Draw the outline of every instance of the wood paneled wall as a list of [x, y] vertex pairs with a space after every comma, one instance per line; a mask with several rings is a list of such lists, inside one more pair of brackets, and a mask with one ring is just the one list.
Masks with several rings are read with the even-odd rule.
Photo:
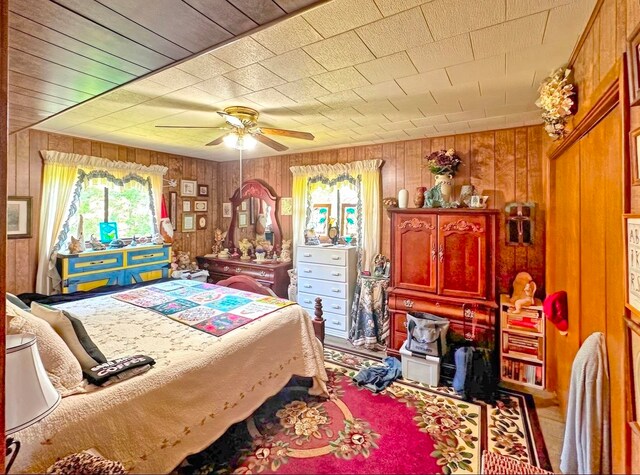
[[[245, 161], [243, 168], [244, 179], [256, 178], [264, 180], [274, 189], [278, 197], [290, 197], [292, 193], [292, 176], [289, 170], [290, 166], [326, 163], [339, 163], [378, 158], [385, 160], [381, 171], [383, 197], [396, 196], [399, 189], [405, 188], [409, 190], [411, 207], [417, 186], [433, 186], [433, 178], [428, 169], [424, 167], [424, 157], [434, 150], [454, 147], [464, 163], [455, 179], [454, 196], [458, 196], [461, 185], [470, 183], [485, 195], [489, 195], [489, 206], [502, 209], [507, 201], [534, 201], [537, 206], [535, 221], [535, 244], [531, 247], [513, 247], [505, 245], [504, 219], [500, 219], [500, 231], [498, 264], [499, 288], [501, 292], [508, 291], [510, 283], [517, 272], [527, 270], [532, 274], [542, 291], [544, 286], [545, 234], [545, 211], [542, 171], [549, 142], [540, 126], [533, 126], [426, 139], [421, 139], [375, 145], [344, 148], [326, 151], [303, 153], [260, 158]], [[238, 185], [239, 167], [237, 162], [221, 162], [219, 166], [218, 183], [218, 203], [227, 202]], [[384, 212], [382, 239], [382, 253], [390, 255], [390, 219]], [[291, 216], [279, 216], [284, 238], [290, 238], [292, 234]], [[222, 217], [220, 223], [223, 229], [227, 229], [230, 219]]]
[[[592, 332], [599, 331], [605, 333], [608, 349], [611, 390], [611, 421], [613, 470], [620, 473], [629, 471], [628, 460], [631, 449], [628, 442], [626, 386], [626, 367], [624, 351], [625, 333], [622, 317], [624, 310], [624, 261], [622, 225], [625, 192], [624, 169], [624, 144], [627, 139], [623, 119], [626, 105], [620, 104], [586, 134], [549, 164], [549, 223], [547, 245], [547, 291], [567, 290], [569, 299], [569, 333], [563, 337], [550, 325], [548, 331], [548, 360], [556, 363], [549, 368], [548, 377], [552, 388], [556, 388], [562, 407], [566, 408], [572, 362], [581, 344]], [[640, 3], [636, 0], [600, 0], [571, 60], [578, 92], [579, 109], [571, 125], [576, 128], [605, 95], [607, 88], [620, 74], [622, 54], [626, 49], [626, 39], [640, 20]], [[640, 213], [640, 190], [632, 190], [632, 209]], [[640, 125], [640, 111], [631, 111], [632, 128]]]
[[[78, 138], [60, 135], [30, 129], [9, 135], [8, 171], [7, 176], [8, 195], [32, 196], [32, 239], [9, 239], [8, 244], [6, 265], [7, 291], [17, 294], [34, 291], [38, 257], [38, 232], [41, 197], [42, 173], [42, 160], [39, 150], [52, 150], [89, 155], [115, 160], [135, 162], [147, 165], [156, 164], [167, 166], [169, 170], [165, 178], [178, 179], [178, 185], [175, 189], [163, 188], [167, 207], [169, 203], [169, 191], [178, 192], [178, 216], [177, 229], [174, 234], [174, 250], [189, 251], [192, 257], [210, 252], [213, 234], [218, 218], [217, 194], [215, 189], [218, 181], [218, 163], [204, 160]], [[208, 229], [186, 233], [181, 232], [182, 201], [179, 186], [180, 179], [191, 179], [210, 186], [209, 197], [196, 199], [209, 200]]]

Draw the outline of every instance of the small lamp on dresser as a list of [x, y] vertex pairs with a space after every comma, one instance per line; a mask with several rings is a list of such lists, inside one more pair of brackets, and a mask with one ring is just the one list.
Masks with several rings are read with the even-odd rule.
[[[61, 397], [52, 384], [45, 370], [37, 348], [35, 334], [24, 333], [6, 336], [5, 413], [5, 428], [7, 436], [26, 428], [39, 421], [52, 412], [60, 404]], [[6, 465], [6, 470], [8, 474], [20, 448], [19, 441], [9, 436], [6, 440], [6, 453], [7, 457], [11, 456]]]

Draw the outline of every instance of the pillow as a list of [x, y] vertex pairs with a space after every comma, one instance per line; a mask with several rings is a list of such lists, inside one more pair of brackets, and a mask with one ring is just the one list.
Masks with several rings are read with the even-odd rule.
[[80, 343], [84, 349], [96, 362], [101, 364], [107, 362], [107, 359], [91, 339], [85, 329], [81, 321], [67, 312], [62, 310], [63, 315], [71, 322], [74, 331]]
[[35, 334], [37, 339], [37, 347], [44, 367], [54, 387], [60, 392], [63, 397], [80, 392], [86, 392], [84, 388], [82, 370], [78, 361], [71, 352], [65, 343], [47, 322], [38, 318], [8, 302], [7, 303], [7, 310], [13, 317], [8, 328], [8, 334], [31, 333]]
[[75, 333], [72, 322], [63, 314], [62, 310], [42, 305], [32, 301], [31, 308], [31, 314], [49, 323], [66, 344], [71, 352], [76, 358], [80, 364], [81, 368], [91, 368], [99, 364], [86, 352]]
[[12, 294], [7, 292], [6, 295], [7, 300], [17, 307], [28, 312], [29, 310], [30, 312], [29, 306], [28, 306], [21, 300], [16, 296]]

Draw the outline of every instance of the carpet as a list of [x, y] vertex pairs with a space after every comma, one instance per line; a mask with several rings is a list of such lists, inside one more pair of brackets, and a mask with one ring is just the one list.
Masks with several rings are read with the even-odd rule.
[[402, 473], [407, 474], [439, 473], [450, 474], [480, 473], [482, 449], [497, 453], [546, 469], [550, 467], [531, 397], [514, 391], [501, 391], [495, 405], [463, 401], [448, 387], [431, 387], [408, 380], [398, 380], [378, 395], [355, 385], [351, 379], [360, 368], [378, 364], [378, 360], [357, 353], [325, 347], [325, 362], [329, 378], [328, 386], [331, 398], [327, 399], [310, 396], [306, 393], [311, 381], [304, 378], [295, 378], [280, 392], [268, 400], [248, 419], [231, 427], [220, 439], [203, 451], [187, 458], [175, 471], [178, 475], [235, 473], [324, 474]]

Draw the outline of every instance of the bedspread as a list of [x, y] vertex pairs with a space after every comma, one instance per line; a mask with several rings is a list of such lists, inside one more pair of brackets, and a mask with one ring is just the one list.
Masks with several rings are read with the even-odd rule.
[[112, 386], [64, 398], [58, 408], [40, 422], [14, 435], [23, 445], [12, 472], [42, 472], [58, 458], [89, 448], [97, 449], [104, 457], [120, 461], [133, 473], [158, 473], [171, 471], [188, 455], [202, 450], [224, 433], [229, 426], [246, 418], [267, 399], [278, 392], [293, 375], [313, 377], [314, 383], [310, 393], [326, 396], [326, 375], [320, 342], [315, 338], [311, 319], [298, 304], [284, 308], [219, 337], [205, 333], [162, 316], [154, 312], [103, 296], [59, 305], [82, 320], [90, 336], [109, 359], [134, 354], [143, 354], [153, 357], [157, 363], [149, 372]]

